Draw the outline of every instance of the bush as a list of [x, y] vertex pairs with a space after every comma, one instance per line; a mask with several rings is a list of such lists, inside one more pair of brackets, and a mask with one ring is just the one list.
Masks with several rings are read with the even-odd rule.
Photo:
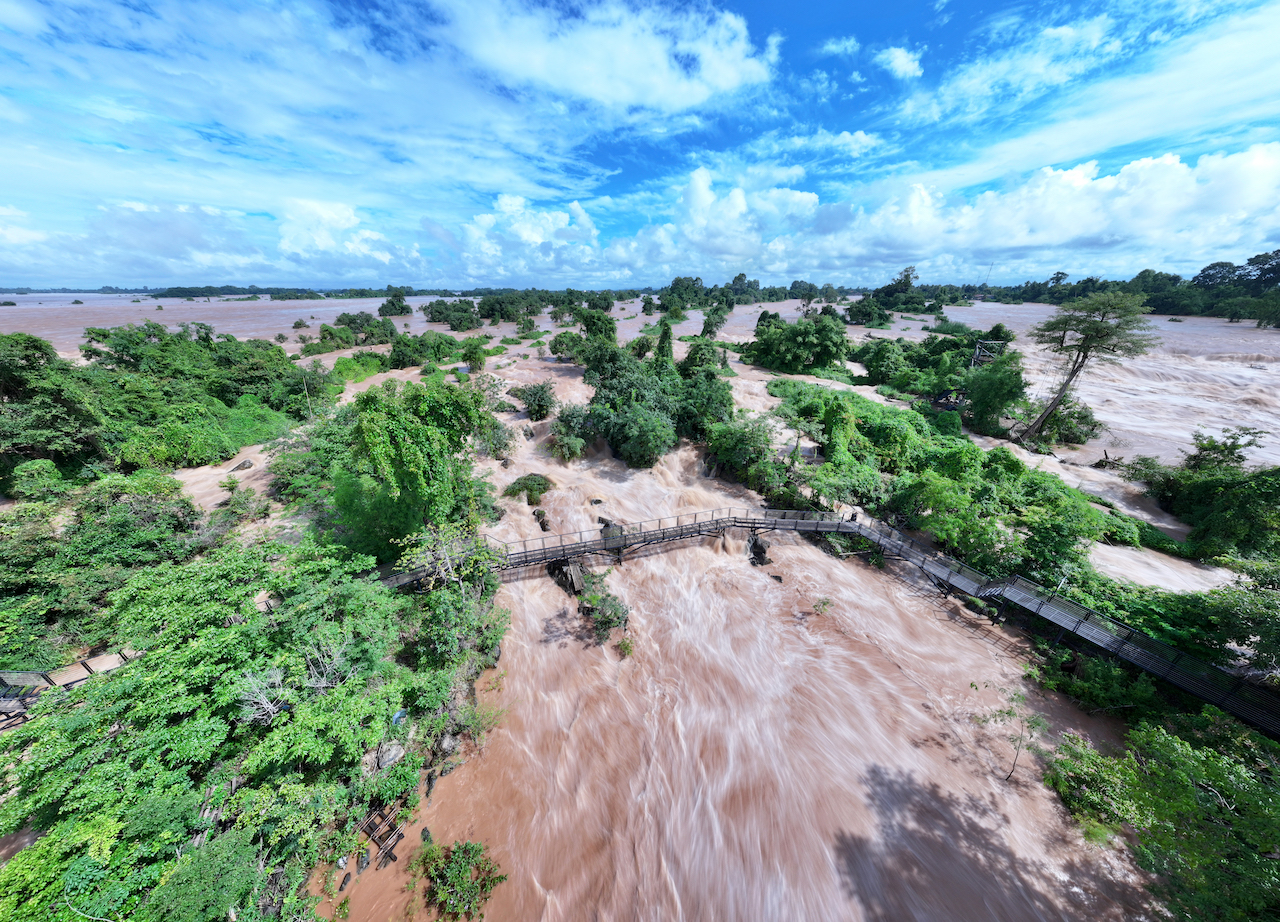
[[551, 438], [548, 446], [551, 453], [565, 461], [575, 460], [581, 457], [588, 443], [595, 440], [596, 434], [590, 423], [587, 407], [572, 404], [563, 406], [557, 418], [551, 425]]
[[540, 505], [543, 495], [553, 489], [555, 485], [549, 478], [539, 474], [526, 474], [514, 481], [503, 490], [503, 495], [509, 497], [519, 497], [522, 493], [526, 495], [527, 504], [531, 506]]
[[550, 379], [536, 384], [512, 388], [508, 392], [523, 403], [531, 420], [538, 421], [548, 418], [555, 410], [557, 403], [554, 392], [554, 384]]
[[446, 918], [475, 917], [483, 918], [482, 910], [496, 886], [507, 879], [506, 875], [500, 874], [498, 865], [485, 854], [485, 847], [480, 843], [466, 841], [445, 849], [433, 843], [427, 843], [414, 858], [409, 868], [415, 880], [423, 880], [425, 884], [425, 899], [428, 905], [433, 906]]

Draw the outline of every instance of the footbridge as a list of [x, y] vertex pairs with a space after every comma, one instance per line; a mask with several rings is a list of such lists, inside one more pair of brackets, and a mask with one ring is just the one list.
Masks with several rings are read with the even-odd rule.
[[[549, 535], [512, 543], [485, 538], [494, 554], [494, 568], [505, 570], [605, 554], [621, 561], [629, 549], [696, 537], [722, 535], [731, 528], [756, 533], [775, 531], [848, 534], [873, 542], [884, 553], [919, 567], [941, 589], [985, 600], [999, 599], [1002, 609], [1010, 602], [1059, 626], [1059, 638], [1070, 633], [1202, 699], [1273, 735], [1280, 736], [1280, 697], [1231, 673], [1177, 650], [1120, 621], [1077, 604], [1022, 577], [995, 580], [902, 534], [893, 528], [858, 515], [846, 518], [841, 513], [739, 508], [723, 508], [630, 524], [603, 523], [597, 530], [567, 534]], [[383, 581], [393, 587], [422, 583], [433, 575], [426, 567], [391, 575]]]

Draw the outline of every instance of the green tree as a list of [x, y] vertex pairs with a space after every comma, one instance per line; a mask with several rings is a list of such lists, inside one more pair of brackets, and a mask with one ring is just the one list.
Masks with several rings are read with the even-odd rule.
[[478, 336], [469, 338], [463, 341], [461, 357], [468, 367], [472, 374], [477, 374], [483, 371], [487, 360], [486, 343], [483, 338]]
[[966, 410], [970, 417], [970, 425], [978, 432], [991, 435], [998, 434], [1001, 415], [1011, 406], [1025, 396], [1026, 386], [1023, 376], [1020, 353], [1009, 351], [994, 361], [970, 370], [965, 376]]
[[1023, 441], [1034, 438], [1064, 399], [1073, 383], [1091, 362], [1119, 363], [1120, 359], [1142, 355], [1158, 340], [1143, 317], [1151, 310], [1145, 303], [1145, 296], [1115, 291], [1093, 293], [1079, 300], [1063, 304], [1051, 318], [1032, 329], [1032, 339], [1052, 353], [1062, 357], [1064, 364], [1062, 378], [1057, 391], [1040, 413], [1017, 437]]
[[511, 388], [509, 392], [523, 403], [531, 420], [538, 421], [548, 418], [555, 410], [557, 403], [554, 391], [554, 384], [550, 379], [539, 383], [520, 387]]

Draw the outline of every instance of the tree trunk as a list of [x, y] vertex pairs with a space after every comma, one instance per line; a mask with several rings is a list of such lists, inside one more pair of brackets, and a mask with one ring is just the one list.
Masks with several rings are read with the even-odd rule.
[[1073, 364], [1061, 387], [1045, 408], [1037, 417], [1028, 428], [1018, 435], [1016, 441], [1021, 443], [1035, 436], [1041, 429], [1047, 420], [1063, 401], [1071, 385], [1081, 372], [1089, 357], [1085, 356]]

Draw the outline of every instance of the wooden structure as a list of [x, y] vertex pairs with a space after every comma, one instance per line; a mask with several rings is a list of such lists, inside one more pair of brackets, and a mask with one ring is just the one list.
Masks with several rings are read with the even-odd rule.
[[56, 687], [72, 687], [82, 683], [94, 675], [111, 671], [138, 657], [139, 653], [124, 648], [116, 652], [89, 657], [61, 667], [43, 672], [35, 671], [0, 671], [0, 730], [9, 729], [25, 721], [27, 713], [41, 693]]
[[403, 823], [397, 823], [396, 819], [400, 806], [398, 802], [394, 804], [373, 809], [357, 827], [367, 837], [371, 847], [375, 850], [372, 860], [376, 869], [381, 869], [388, 863], [396, 859], [394, 848], [404, 838]]

